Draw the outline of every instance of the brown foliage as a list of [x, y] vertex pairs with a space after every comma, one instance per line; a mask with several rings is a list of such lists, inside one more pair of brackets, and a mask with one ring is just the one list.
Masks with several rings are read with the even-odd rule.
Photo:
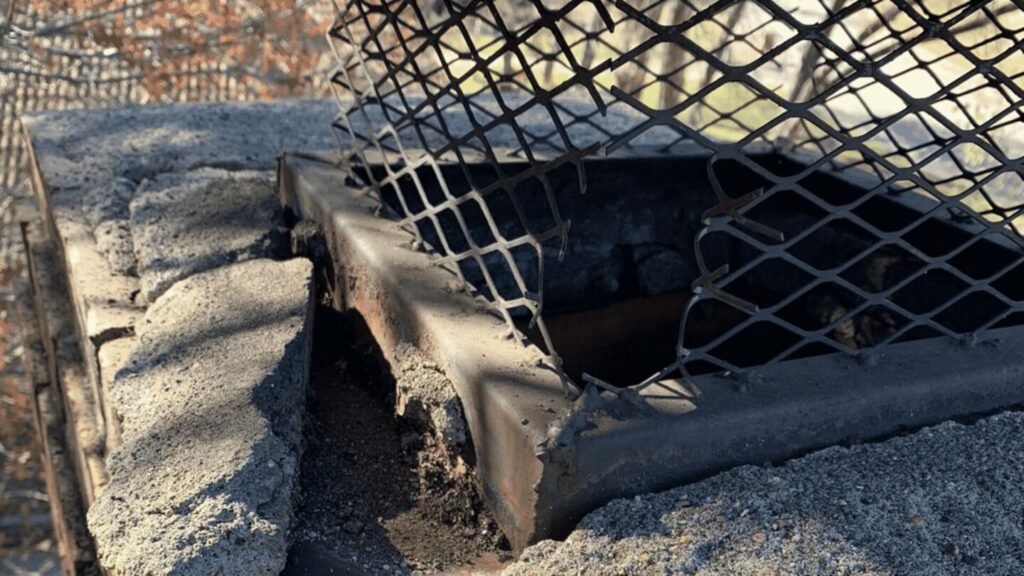
[[327, 50], [323, 38], [329, 25], [332, 12], [328, 2], [304, 3], [301, 9], [294, 0], [137, 0], [112, 3], [107, 0], [31, 0], [32, 9], [39, 14], [62, 12], [82, 21], [68, 31], [101, 47], [113, 50], [141, 76], [142, 85], [154, 100], [178, 100], [197, 79], [206, 76], [208, 81], [227, 83], [229, 78], [248, 87], [249, 97], [266, 98], [301, 94], [311, 79], [310, 74]]

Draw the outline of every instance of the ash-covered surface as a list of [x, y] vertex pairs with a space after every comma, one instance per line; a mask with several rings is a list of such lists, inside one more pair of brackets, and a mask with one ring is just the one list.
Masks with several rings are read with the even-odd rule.
[[337, 146], [328, 125], [337, 107], [332, 101], [300, 99], [268, 102], [183, 104], [26, 113], [22, 121], [28, 132], [40, 168], [47, 185], [58, 225], [64, 220], [81, 221], [93, 232], [97, 250], [107, 258], [111, 269], [118, 274], [135, 275], [129, 205], [142, 182], [169, 173], [182, 173], [203, 168], [218, 168], [232, 171], [273, 169], [278, 154], [289, 149], [328, 149]]
[[234, 262], [257, 258], [281, 257], [285, 255], [283, 234], [278, 228], [284, 223], [274, 190], [274, 173], [262, 171], [232, 171], [204, 168], [196, 170], [162, 175], [142, 183], [130, 205], [130, 220], [142, 291], [148, 301], [152, 302], [175, 282], [191, 275]]
[[353, 313], [341, 314], [321, 307], [316, 318], [306, 447], [300, 467], [300, 504], [297, 511], [289, 569], [285, 572], [291, 576], [322, 574], [426, 574], [500, 566], [501, 559], [510, 560], [507, 545], [475, 491], [473, 474], [467, 466], [451, 471], [455, 460], [435, 441], [435, 435], [420, 428], [414, 421], [396, 417], [394, 405], [395, 385], [387, 365], [362, 320]]
[[237, 170], [270, 168], [281, 151], [291, 149], [327, 149], [336, 146], [327, 125], [338, 107], [331, 101], [297, 99], [266, 102], [184, 104], [141, 106], [106, 109], [32, 112], [22, 117], [49, 185], [57, 189], [82, 189], [106, 183], [114, 175], [137, 183], [163, 173], [185, 171], [201, 167], [217, 167]]
[[565, 542], [546, 541], [529, 548], [504, 574], [514, 576], [545, 574], [573, 575], [684, 574], [711, 575], [795, 574], [816, 575], [849, 574], [1007, 575], [1024, 573], [1024, 502], [1020, 488], [1024, 483], [1024, 414], [1011, 411], [968, 425], [948, 423], [880, 443], [822, 450], [778, 468], [746, 466], [695, 484], [663, 493], [615, 501], [586, 517]]

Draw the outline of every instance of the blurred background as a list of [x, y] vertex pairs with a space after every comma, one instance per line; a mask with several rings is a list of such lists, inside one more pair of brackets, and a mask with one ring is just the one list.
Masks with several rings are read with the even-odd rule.
[[0, 574], [58, 574], [59, 570], [51, 536], [47, 501], [27, 387], [20, 363], [21, 345], [14, 327], [14, 287], [23, 273], [19, 232], [12, 211], [18, 197], [30, 194], [17, 118], [23, 111], [98, 107], [192, 101], [250, 100], [298, 96], [326, 96], [331, 55], [324, 37], [335, 11], [331, 0], [0, 0]]

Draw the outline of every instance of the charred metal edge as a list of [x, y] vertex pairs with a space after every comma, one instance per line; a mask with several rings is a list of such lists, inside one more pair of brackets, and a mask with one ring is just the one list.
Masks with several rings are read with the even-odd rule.
[[283, 205], [297, 217], [320, 223], [335, 275], [333, 290], [339, 308], [353, 310], [362, 315], [389, 362], [393, 362], [395, 349], [401, 343], [413, 344], [443, 369], [460, 397], [476, 453], [477, 472], [485, 498], [499, 525], [517, 550], [548, 533], [537, 528], [542, 511], [541, 496], [536, 489], [545, 470], [540, 454], [548, 441], [550, 426], [571, 408], [556, 372], [541, 367], [544, 354], [537, 348], [514, 344], [502, 319], [487, 313], [487, 304], [453, 288], [455, 276], [431, 264], [429, 254], [411, 249], [407, 234], [396, 223], [374, 216], [375, 201], [346, 185], [346, 175], [329, 162], [304, 155], [286, 155], [280, 160], [279, 193]]

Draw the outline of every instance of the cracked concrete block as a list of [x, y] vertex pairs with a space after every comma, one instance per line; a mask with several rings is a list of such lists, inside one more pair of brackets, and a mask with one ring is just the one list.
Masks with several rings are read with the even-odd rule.
[[87, 223], [82, 219], [68, 214], [66, 209], [59, 209], [55, 206], [54, 218], [62, 246], [68, 282], [75, 310], [85, 339], [83, 353], [87, 358], [92, 356], [92, 347], [105, 341], [130, 334], [135, 324], [142, 314], [142, 309], [134, 303], [134, 296], [139, 290], [139, 282], [136, 278], [115, 273], [107, 260], [99, 250]]
[[120, 419], [114, 409], [113, 402], [109, 401], [111, 387], [117, 374], [130, 358], [136, 344], [136, 337], [125, 337], [108, 342], [99, 347], [97, 354], [97, 361], [99, 368], [99, 385], [101, 396], [105, 400], [102, 405], [104, 420], [106, 426], [105, 435], [105, 442], [106, 454], [111, 452], [121, 443]]
[[150, 303], [175, 282], [192, 274], [238, 261], [284, 254], [286, 237], [277, 230], [282, 223], [282, 214], [275, 195], [273, 173], [248, 171], [234, 172], [217, 169], [200, 169], [191, 172], [166, 174], [146, 182], [140, 187], [130, 205], [130, 221], [143, 294]]
[[402, 343], [395, 347], [395, 366], [393, 370], [396, 382], [396, 411], [400, 416], [414, 418], [429, 426], [440, 439], [447, 450], [457, 451], [457, 447], [465, 445], [467, 437], [461, 403], [455, 390], [443, 369], [411, 344]]
[[201, 272], [176, 283], [155, 301], [138, 328], [137, 345], [111, 384], [110, 398], [122, 420], [122, 443], [107, 459], [112, 483], [88, 513], [103, 568], [119, 574], [243, 575], [276, 574], [284, 568], [296, 470], [301, 450], [301, 431], [311, 338], [312, 268], [307, 260], [276, 261], [257, 259]]
[[119, 275], [135, 275], [135, 260], [129, 223], [129, 204], [136, 191], [136, 184], [128, 179], [116, 177], [110, 183], [89, 188], [82, 197], [82, 209], [93, 231], [98, 251], [105, 256], [113, 272]]
[[[98, 250], [87, 223], [77, 218], [56, 218], [63, 210], [55, 208], [55, 220], [61, 243], [53, 242], [54, 246], [63, 244], [63, 261], [69, 297], [68, 318], [76, 318], [62, 334], [67, 344], [63, 347], [78, 349], [75, 365], [84, 368], [80, 383], [87, 388], [86, 398], [95, 408], [94, 419], [101, 438], [106, 430], [105, 415], [107, 410], [100, 386], [100, 368], [97, 361], [97, 347], [108, 341], [132, 334], [136, 323], [142, 317], [143, 309], [133, 299], [139, 291], [139, 279], [114, 273], [111, 269], [108, 261]], [[85, 495], [90, 499], [94, 494], [86, 489]], [[55, 270], [62, 268], [55, 262]], [[98, 446], [106, 445], [104, 439]]]
[[[131, 277], [135, 266], [127, 209], [137, 183], [160, 174], [212, 166], [235, 169], [267, 170], [273, 168], [278, 154], [288, 149], [326, 149], [336, 145], [327, 125], [337, 106], [332, 100], [293, 100], [275, 102], [182, 104], [111, 109], [28, 112], [21, 117], [32, 164], [34, 185], [41, 211], [50, 214], [65, 258], [74, 305], [86, 337], [97, 343], [129, 334], [140, 311], [134, 298], [139, 288], [137, 279]], [[82, 352], [87, 359], [94, 356], [87, 344]], [[95, 375], [94, 364], [89, 362], [90, 375]]]

